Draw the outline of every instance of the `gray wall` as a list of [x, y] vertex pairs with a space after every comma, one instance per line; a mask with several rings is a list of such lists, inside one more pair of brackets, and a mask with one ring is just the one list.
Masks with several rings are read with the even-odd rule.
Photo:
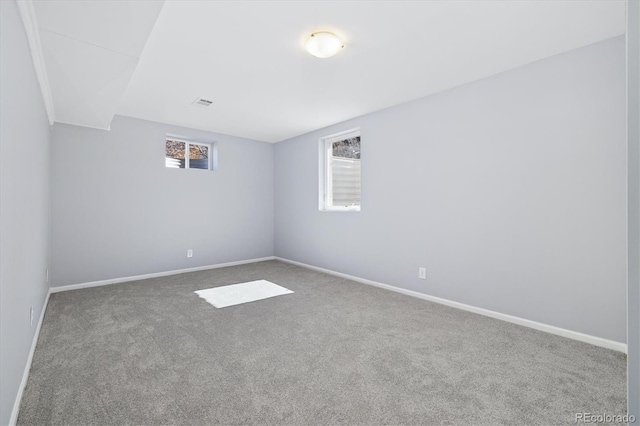
[[[626, 342], [626, 144], [625, 115], [625, 39], [621, 36], [496, 75], [470, 84], [278, 143], [275, 150], [276, 217], [275, 222], [275, 254], [281, 257], [436, 296], [620, 342]], [[318, 138], [359, 126], [362, 134], [362, 211], [358, 213], [318, 212]], [[428, 280], [418, 280], [418, 266], [427, 266]]]
[[[37, 324], [48, 290], [46, 275], [49, 249], [49, 181], [50, 131], [24, 28], [14, 2], [0, 1], [0, 247], [0, 425], [8, 424], [24, 370]], [[34, 309], [34, 325], [30, 325], [29, 310], [32, 305]]]
[[[135, 119], [116, 116], [110, 132], [60, 124], [53, 126], [52, 181], [52, 286], [58, 286], [243, 260], [273, 255], [273, 145], [260, 142]], [[165, 168], [165, 138], [167, 133], [218, 141], [219, 169], [215, 172]], [[195, 250], [192, 258], [185, 257], [187, 249]]]
[[628, 355], [628, 413], [634, 415], [640, 420], [640, 1], [629, 1], [627, 8], [627, 40], [628, 122], [628, 247]]

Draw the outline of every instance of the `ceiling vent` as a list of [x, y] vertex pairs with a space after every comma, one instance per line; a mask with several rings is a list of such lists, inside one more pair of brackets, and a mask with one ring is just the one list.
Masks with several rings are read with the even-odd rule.
[[191, 103], [191, 104], [195, 106], [204, 107], [209, 107], [212, 103], [212, 101], [202, 98], [198, 98]]

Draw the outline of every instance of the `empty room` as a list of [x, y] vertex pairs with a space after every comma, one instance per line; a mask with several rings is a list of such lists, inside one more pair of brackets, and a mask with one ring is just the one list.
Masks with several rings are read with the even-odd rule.
[[84, 0], [0, 0], [0, 425], [535, 425], [640, 423], [640, 0], [226, 1]]

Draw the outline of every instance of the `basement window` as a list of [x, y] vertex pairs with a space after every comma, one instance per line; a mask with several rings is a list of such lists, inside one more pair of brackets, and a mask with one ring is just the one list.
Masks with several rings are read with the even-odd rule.
[[361, 205], [361, 138], [359, 129], [353, 129], [348, 131], [328, 136], [320, 139], [320, 166], [319, 211], [360, 211]]
[[165, 167], [170, 168], [213, 170], [217, 170], [217, 148], [215, 142], [197, 140], [167, 136], [165, 147]]

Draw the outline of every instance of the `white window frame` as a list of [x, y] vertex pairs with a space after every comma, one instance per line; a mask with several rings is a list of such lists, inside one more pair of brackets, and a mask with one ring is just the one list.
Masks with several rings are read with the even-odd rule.
[[[218, 169], [218, 163], [217, 142], [215, 141], [201, 139], [191, 138], [169, 134], [167, 134], [165, 138], [165, 158], [166, 156], [166, 141], [169, 140], [185, 143], [185, 166], [183, 170], [192, 170], [215, 171]], [[190, 162], [189, 155], [190, 150], [189, 145], [199, 145], [208, 147], [209, 154], [208, 161], [208, 169], [191, 168], [189, 162]]]
[[323, 212], [359, 212], [362, 206], [332, 206], [332, 197], [328, 197], [332, 186], [330, 168], [330, 158], [332, 155], [332, 143], [355, 137], [360, 137], [362, 147], [362, 140], [360, 128], [359, 127], [320, 138], [319, 143], [319, 195], [318, 199], [319, 203], [319, 210]]

